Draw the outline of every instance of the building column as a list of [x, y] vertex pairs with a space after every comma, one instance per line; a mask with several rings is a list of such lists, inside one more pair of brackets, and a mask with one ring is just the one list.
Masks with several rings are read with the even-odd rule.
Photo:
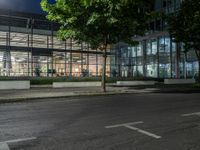
[[88, 78], [90, 76], [89, 65], [90, 61], [89, 60], [89, 44], [87, 47], [87, 66], [88, 74]]
[[9, 33], [6, 34], [6, 50], [4, 52], [3, 56], [4, 66], [5, 74], [6, 76], [10, 76], [10, 70], [12, 66], [11, 65], [11, 61], [10, 46], [10, 30]]
[[173, 68], [173, 65], [172, 62], [173, 64], [172, 59], [173, 55], [172, 50], [172, 37], [170, 37], [170, 78], [173, 78], [173, 70], [172, 72]]
[[10, 29], [11, 31], [10, 27], [11, 28], [9, 24], [9, 30], [6, 34], [6, 48], [3, 54], [3, 66], [5, 73], [4, 75], [6, 76], [10, 76], [10, 71], [12, 67], [11, 57], [10, 46]]
[[160, 76], [160, 57], [159, 52], [160, 52], [159, 48], [160, 40], [159, 42], [159, 37], [157, 37], [157, 78], [161, 77]]
[[[49, 56], [47, 56], [47, 77], [49, 77]], [[47, 35], [47, 49], [49, 49], [49, 37]]]
[[[96, 51], [96, 77], [98, 77], [98, 59], [97, 48]], [[111, 65], [110, 64], [110, 66], [111, 66]]]
[[143, 77], [146, 78], [146, 61], [147, 57], [146, 52], [146, 41], [142, 41], [143, 49]]
[[184, 52], [184, 77], [186, 80], [187, 76], [187, 52]]
[[30, 45], [31, 43], [30, 47], [31, 45], [31, 75], [33, 78], [33, 71], [34, 73], [33, 68], [33, 29], [34, 21], [31, 17], [31, 38], [29, 42], [31, 42]]
[[82, 75], [83, 69], [83, 52], [84, 46], [82, 41], [81, 46], [81, 66], [80, 75]]
[[28, 76], [30, 76], [30, 69], [29, 64], [30, 66], [30, 61], [29, 56], [30, 58], [30, 54], [29, 49], [30, 51], [29, 46], [30, 48], [29, 41], [29, 33], [28, 35], [27, 39], [28, 37], [27, 44], [28, 48], [27, 46], [28, 56], [28, 61], [27, 59], [28, 63], [27, 62], [28, 66]]
[[180, 43], [177, 43], [176, 48], [176, 63], [175, 67], [176, 69], [176, 78], [180, 78]]
[[67, 51], [67, 44], [65, 39], [65, 46], [64, 59], [64, 64], [65, 62], [64, 67], [64, 74], [65, 78], [67, 75], [66, 71], [67, 73], [67, 54], [66, 49]]
[[136, 48], [136, 58], [135, 56], [136, 61], [135, 59], [136, 65], [136, 76], [137, 78], [139, 73], [138, 72], [138, 46], [134, 47]]
[[133, 77], [133, 69], [132, 65], [133, 67], [132, 62], [132, 54], [133, 56], [132, 51], [132, 46], [131, 49], [128, 49], [129, 56], [128, 59], [129, 57], [128, 70], [128, 77], [131, 77], [129, 78]]
[[72, 77], [72, 42], [73, 42], [71, 38], [70, 41], [70, 72], [69, 76]]
[[52, 65], [52, 68], [51, 75], [53, 78], [53, 74], [56, 72], [56, 68], [54, 73], [54, 62], [53, 49], [53, 41], [54, 43], [53, 39], [53, 35], [54, 37], [53, 32], [53, 23], [51, 23], [51, 47], [50, 47], [52, 51], [52, 55], [51, 53], [52, 57], [52, 62], [51, 60]]

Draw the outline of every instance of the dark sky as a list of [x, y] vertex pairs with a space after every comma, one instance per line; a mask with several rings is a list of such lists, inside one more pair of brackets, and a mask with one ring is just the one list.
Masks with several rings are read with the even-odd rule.
[[[0, 0], [0, 9], [9, 9], [18, 11], [22, 11], [23, 13], [23, 11], [36, 13], [43, 13], [40, 7], [40, 1], [42, 0]], [[54, 0], [49, 0], [50, 2], [54, 2]]]

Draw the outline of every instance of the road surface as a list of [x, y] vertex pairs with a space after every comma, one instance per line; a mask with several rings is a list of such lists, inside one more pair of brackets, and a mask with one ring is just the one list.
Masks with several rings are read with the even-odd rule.
[[68, 98], [41, 100], [28, 102], [5, 104], [0, 104], [0, 150], [200, 150], [200, 94], [137, 94], [91, 97]]

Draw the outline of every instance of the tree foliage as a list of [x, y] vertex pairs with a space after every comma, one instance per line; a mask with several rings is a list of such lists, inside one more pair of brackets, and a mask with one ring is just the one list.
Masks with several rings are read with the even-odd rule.
[[180, 10], [179, 10], [171, 16], [168, 18], [169, 28], [169, 32], [176, 42], [180, 42], [184, 43], [186, 53], [188, 51], [195, 51], [197, 57], [199, 62], [199, 79], [200, 77], [200, 1], [198, 0], [184, 0], [181, 5]]
[[151, 8], [154, 0], [58, 0], [53, 4], [48, 3], [48, 0], [42, 0], [41, 3], [42, 9], [47, 12], [47, 18], [52, 21], [60, 23], [60, 29], [58, 32], [59, 37], [63, 39], [68, 39], [70, 38], [75, 40], [78, 42], [85, 42], [89, 44], [92, 48], [96, 48], [100, 49], [104, 51], [103, 69], [102, 76], [102, 86], [105, 92], [105, 83], [106, 61], [106, 52], [108, 45], [115, 44], [119, 42], [124, 42], [130, 44], [134, 44], [137, 42], [133, 41], [133, 36], [139, 35], [143, 35], [147, 31], [148, 27], [148, 22], [152, 15]]
[[171, 16], [169, 18], [169, 33], [174, 37], [176, 42], [183, 42], [185, 45], [186, 50], [195, 50], [196, 52], [198, 57], [200, 58], [200, 1], [198, 0], [184, 0], [181, 5], [180, 10], [179, 10]]
[[140, 35], [144, 34], [146, 30], [149, 17], [151, 15], [150, 10], [151, 0], [56, 0], [56, 4], [51, 4], [46, 0], [42, 0], [41, 5], [44, 11], [45, 11], [49, 14], [47, 16], [49, 20], [57, 22], [61, 25], [59, 32], [59, 37], [63, 39], [71, 38], [81, 42], [82, 41], [89, 43], [93, 47], [97, 48], [100, 47], [106, 43], [109, 44], [114, 44], [120, 41], [133, 44], [132, 37], [135, 35]]

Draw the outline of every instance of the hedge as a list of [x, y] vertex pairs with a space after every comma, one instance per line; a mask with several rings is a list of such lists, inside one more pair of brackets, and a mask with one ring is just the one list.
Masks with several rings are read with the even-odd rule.
[[[31, 85], [50, 85], [54, 82], [83, 82], [85, 81], [90, 82], [101, 81], [101, 77], [0, 77], [0, 81], [17, 80], [30, 80]], [[120, 80], [121, 81], [132, 81], [136, 80], [143, 81], [156, 81], [163, 82], [163, 79], [153, 78], [121, 78], [108, 78], [107, 76], [106, 82], [109, 83], [115, 83], [115, 82]]]

